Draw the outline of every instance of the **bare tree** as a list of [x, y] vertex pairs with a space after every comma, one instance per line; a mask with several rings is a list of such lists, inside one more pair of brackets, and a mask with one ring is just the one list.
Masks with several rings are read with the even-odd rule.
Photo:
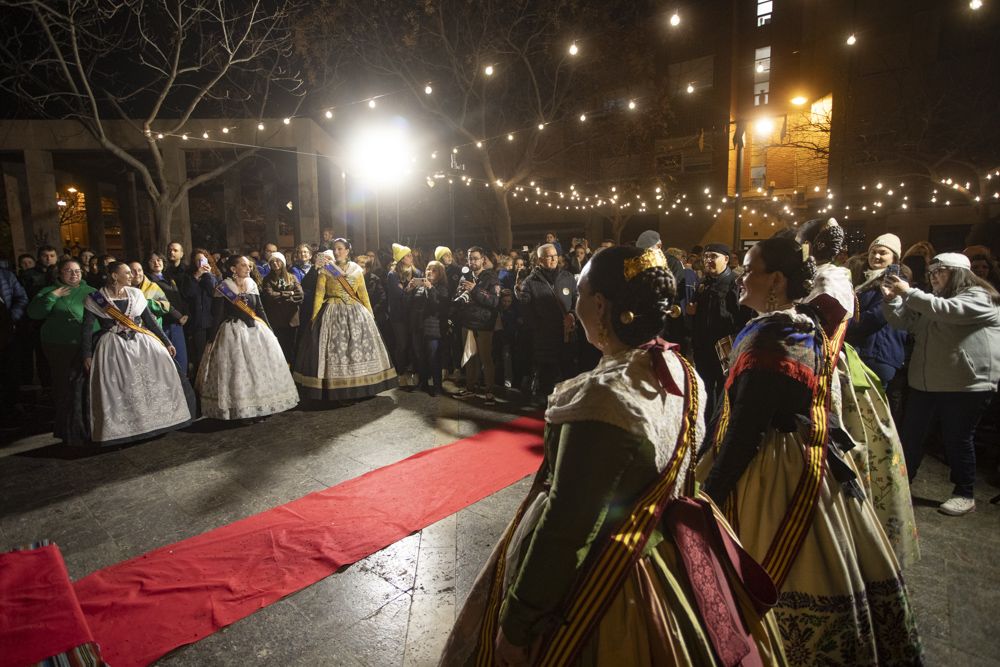
[[[271, 108], [279, 104], [288, 114], [299, 106], [303, 93], [299, 75], [291, 69], [293, 3], [289, 0], [252, 0], [248, 2], [215, 0], [0, 0], [5, 15], [0, 35], [0, 88], [13, 96], [35, 117], [77, 120], [101, 146], [136, 171], [154, 206], [157, 243], [163, 248], [170, 240], [170, 222], [173, 212], [191, 189], [215, 178], [257, 151], [254, 147], [220, 151], [218, 165], [179, 184], [169, 181], [159, 136], [181, 136], [193, 118], [231, 116], [256, 120], [272, 114]], [[136, 154], [110, 131], [109, 120], [122, 120], [140, 136], [146, 154]]]
[[405, 88], [419, 109], [439, 126], [459, 148], [461, 160], [475, 165], [491, 186], [494, 203], [493, 221], [494, 239], [499, 246], [510, 247], [512, 239], [509, 203], [510, 191], [567, 150], [574, 138], [559, 130], [561, 122], [577, 116], [587, 91], [581, 89], [576, 59], [570, 50], [575, 34], [597, 33], [598, 15], [607, 16], [614, 8], [568, 0], [539, 0], [535, 2], [432, 0], [417, 3], [395, 0], [373, 3], [360, 0], [333, 0], [316, 6], [315, 12], [323, 14], [333, 32], [322, 45], [311, 39], [305, 50], [339, 55], [307, 57], [308, 62], [322, 63], [339, 58], [353, 59], [368, 72]]

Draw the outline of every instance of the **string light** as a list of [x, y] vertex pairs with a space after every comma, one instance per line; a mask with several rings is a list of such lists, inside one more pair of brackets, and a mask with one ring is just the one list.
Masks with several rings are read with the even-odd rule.
[[512, 134], [508, 134], [507, 136], [507, 140], [511, 142], [514, 141], [514, 135]]
[[286, 117], [286, 118], [283, 119], [283, 124], [288, 125], [290, 124], [291, 120], [291, 119]]
[[679, 15], [676, 11], [670, 18], [669, 22], [671, 26], [676, 27], [680, 24], [681, 20]]
[[371, 110], [376, 108], [376, 99], [372, 99], [368, 101], [368, 106]]
[[433, 91], [433, 89], [431, 85], [426, 85], [424, 89], [424, 93], [427, 95], [431, 95]]
[[568, 51], [571, 56], [575, 56], [578, 54], [579, 50], [578, 46], [576, 42], [573, 42], [570, 46], [568, 50]]
[[631, 99], [628, 103], [628, 109], [631, 110], [635, 110], [637, 105], [635, 101]]
[[257, 126], [258, 131], [264, 131], [265, 127], [263, 123], [258, 123]]
[[222, 133], [224, 134], [228, 134], [230, 130], [229, 129], [228, 127], [223, 127], [222, 129]]
[[983, 4], [982, 0], [970, 0], [969, 5], [970, 9], [974, 11], [978, 10], [982, 8]]
[[857, 40], [855, 34], [852, 33], [848, 38], [847, 37], [846, 43], [849, 47], [855, 45]]
[[587, 119], [586, 114], [581, 114], [579, 118], [579, 119], [581, 122], [585, 122]]
[[480, 149], [484, 146], [483, 145], [481, 141], [477, 141], [475, 145], [477, 146], [475, 147]]
[[495, 70], [493, 65], [487, 65], [484, 69], [484, 71], [485, 75], [489, 77], [493, 75]]
[[695, 89], [692, 83], [688, 83], [687, 88], [686, 86], [686, 91], [689, 95], [693, 93]]
[[207, 131], [205, 132], [203, 132], [202, 137], [204, 139], [208, 139], [209, 137], [209, 135]]

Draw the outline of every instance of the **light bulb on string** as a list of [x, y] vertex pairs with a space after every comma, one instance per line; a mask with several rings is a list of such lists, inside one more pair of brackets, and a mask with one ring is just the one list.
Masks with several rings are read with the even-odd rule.
[[693, 93], [695, 89], [692, 83], [688, 83], [687, 88], [686, 86], [686, 91], [689, 95]]
[[204, 133], [203, 131], [202, 138], [204, 139], [208, 139], [209, 137], [209, 135], [207, 131], [205, 131]]
[[428, 85], [425, 86], [424, 91], [426, 95], [431, 95], [433, 91], [433, 90], [432, 86], [428, 84]]
[[283, 119], [283, 124], [288, 125], [290, 125], [290, 118], [287, 117]]
[[228, 127], [223, 127], [222, 129], [222, 133], [224, 134], [228, 134], [230, 130], [229, 129]]
[[484, 68], [484, 72], [487, 77], [491, 76], [494, 74], [495, 70], [493, 65], [488, 65]]
[[851, 46], [855, 45], [857, 40], [855, 34], [852, 33], [847, 39], [845, 43], [849, 46]]
[[669, 22], [672, 27], [676, 27], [680, 24], [681, 20], [680, 15], [676, 12], [670, 17]]
[[476, 148], [480, 149], [484, 146], [483, 145], [481, 141], [477, 141], [475, 145], [476, 147]]
[[511, 142], [514, 141], [514, 135], [512, 134], [508, 134], [507, 136], [507, 140]]
[[637, 105], [635, 101], [631, 99], [628, 103], [628, 109], [631, 110], [635, 110]]
[[579, 119], [581, 122], [585, 122], [587, 119], [586, 114], [581, 114], [579, 118]]
[[377, 104], [375, 99], [371, 99], [368, 103], [368, 107], [371, 109], [375, 109]]
[[568, 50], [569, 54], [572, 56], [574, 56], [578, 54], [579, 50], [578, 46], [576, 42], [573, 42], [570, 46]]
[[331, 119], [333, 118], [333, 114], [332, 110], [326, 110], [324, 114], [324, 115], [327, 119]]
[[157, 135], [157, 139], [162, 140], [164, 137], [165, 136], [161, 133], [158, 133]]
[[545, 124], [543, 123], [539, 123], [537, 127], [538, 130], [540, 131], [544, 130]]
[[265, 128], [264, 124], [262, 123], [258, 123], [257, 126], [258, 131], [263, 131]]

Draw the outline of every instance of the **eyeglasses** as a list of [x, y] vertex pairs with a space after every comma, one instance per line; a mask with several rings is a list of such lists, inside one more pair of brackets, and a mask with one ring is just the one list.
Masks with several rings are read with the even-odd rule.
[[75, 270], [71, 269], [63, 269], [62, 273], [72, 275], [82, 275], [82, 270], [78, 269]]

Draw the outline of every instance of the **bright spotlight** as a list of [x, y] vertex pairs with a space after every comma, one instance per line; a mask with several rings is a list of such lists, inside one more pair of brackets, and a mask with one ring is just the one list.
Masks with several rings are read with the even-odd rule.
[[969, 5], [970, 9], [974, 10], [978, 10], [982, 8], [983, 4], [982, 0], [970, 0]]
[[349, 153], [353, 167], [351, 171], [364, 181], [373, 186], [398, 184], [410, 170], [412, 151], [410, 147], [407, 124], [398, 118], [393, 125], [369, 126], [356, 133], [350, 145]]
[[760, 136], [768, 136], [772, 134], [774, 130], [774, 122], [769, 118], [761, 118], [756, 121], [754, 126], [756, 134]]
[[790, 100], [793, 105], [798, 106], [802, 106], [808, 101], [806, 97], [801, 95], [799, 95], [794, 97]]

